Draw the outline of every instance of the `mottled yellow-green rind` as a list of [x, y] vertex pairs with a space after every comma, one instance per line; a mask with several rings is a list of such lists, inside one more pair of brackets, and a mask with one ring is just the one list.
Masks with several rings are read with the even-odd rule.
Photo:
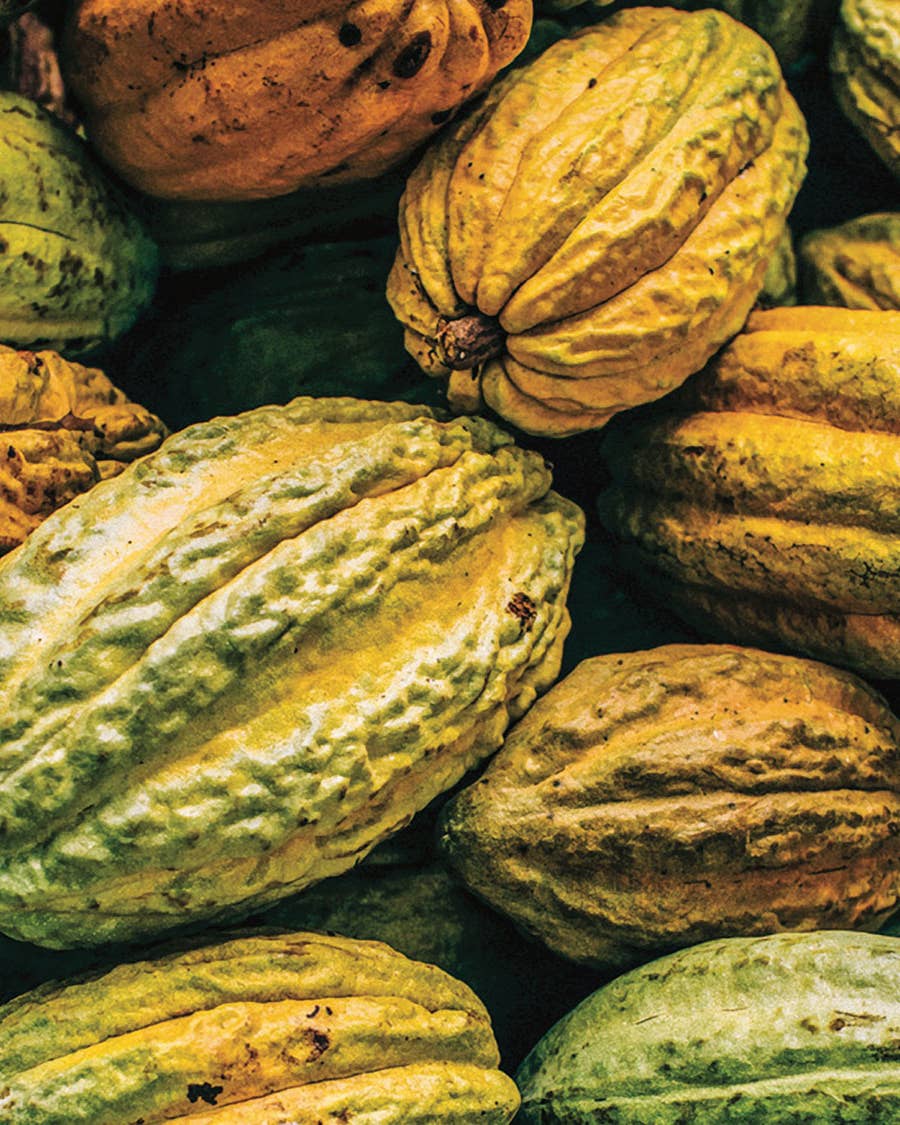
[[895, 0], [842, 0], [832, 46], [830, 62], [834, 89], [840, 106], [891, 172], [900, 179], [900, 9]]
[[[0, 859], [0, 914], [4, 928], [43, 944], [91, 944], [272, 901], [351, 865], [498, 745], [504, 730], [556, 676], [569, 620], [564, 606], [573, 557], [583, 538], [580, 511], [550, 491], [548, 466], [481, 419], [438, 422], [424, 408], [349, 400], [301, 400], [190, 428], [46, 522], [0, 570], [0, 682], [17, 704], [0, 722], [3, 781], [0, 814], [8, 847]], [[516, 608], [523, 596], [531, 603], [525, 620]]]
[[831, 228], [809, 232], [802, 240], [799, 248], [804, 300], [810, 303], [865, 309], [900, 310], [900, 212], [883, 212], [860, 217]]
[[626, 967], [676, 947], [718, 937], [792, 929], [859, 927], [872, 924], [896, 906], [900, 881], [895, 827], [900, 809], [900, 726], [881, 698], [854, 676], [825, 665], [733, 646], [670, 645], [647, 651], [587, 659], [549, 691], [515, 727], [481, 778], [450, 801], [442, 814], [442, 848], [468, 887], [556, 952], [587, 965]]
[[524, 1101], [519, 1119], [526, 1125], [578, 1125], [602, 1121], [624, 1125], [672, 1125], [689, 1120], [700, 1125], [808, 1125], [895, 1121], [900, 1110], [900, 1069], [896, 1051], [900, 1032], [900, 941], [880, 935], [825, 932], [721, 940], [686, 949], [626, 974], [593, 994], [543, 1038], [516, 1074]]
[[671, 400], [671, 407], [609, 436], [606, 455], [615, 483], [600, 496], [600, 515], [623, 544], [623, 553], [638, 574], [714, 636], [792, 649], [883, 677], [900, 676], [900, 650], [897, 639], [900, 604], [900, 527], [895, 499], [900, 489], [900, 431], [900, 314], [891, 311], [799, 307], [754, 313], [745, 329], [709, 367]]
[[637, 7], [554, 44], [533, 62], [511, 72], [492, 89], [484, 105], [430, 149], [411, 178], [400, 207], [401, 244], [387, 287], [389, 302], [406, 329], [406, 348], [429, 375], [449, 375], [438, 344], [445, 322], [472, 311], [497, 319], [507, 335], [502, 353], [472, 369], [453, 372], [447, 393], [456, 410], [476, 410], [484, 403], [526, 432], [562, 436], [601, 426], [620, 410], [660, 397], [698, 369], [741, 326], [762, 288], [766, 267], [784, 233], [785, 219], [803, 176], [807, 141], [803, 118], [783, 83], [773, 52], [759, 37], [721, 13]]
[[53, 349], [69, 356], [84, 353], [123, 334], [150, 301], [156, 285], [157, 249], [95, 162], [85, 144], [59, 120], [32, 101], [11, 92], [0, 92], [0, 341], [20, 347]]
[[519, 1100], [513, 1083], [496, 1071], [498, 1055], [485, 1008], [465, 985], [430, 965], [408, 960], [385, 945], [311, 933], [248, 937], [118, 967], [103, 976], [42, 987], [0, 1008], [0, 1106], [9, 1125], [61, 1125], [77, 1122], [105, 1125], [140, 1119], [147, 1125], [164, 1120], [282, 1120], [277, 1111], [297, 1107], [300, 1121], [329, 1119], [365, 1088], [362, 1104], [368, 1111], [394, 1103], [411, 1116], [419, 1087], [427, 1106], [456, 1106], [495, 1122], [508, 1122]]

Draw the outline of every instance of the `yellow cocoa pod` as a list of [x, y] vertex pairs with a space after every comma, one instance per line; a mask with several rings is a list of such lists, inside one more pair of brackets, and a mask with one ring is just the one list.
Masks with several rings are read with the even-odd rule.
[[570, 620], [565, 604], [574, 557], [584, 537], [581, 510], [552, 491], [549, 465], [482, 418], [441, 420], [425, 407], [348, 399], [303, 399], [189, 427], [48, 519], [0, 564], [0, 696], [15, 703], [0, 713], [0, 931], [47, 946], [72, 946], [147, 935], [187, 922], [248, 913], [350, 867], [498, 747], [504, 731], [557, 676]]
[[804, 237], [799, 247], [804, 301], [812, 304], [844, 306], [850, 308], [900, 310], [900, 212], [863, 215], [835, 227], [811, 232]]
[[715, 938], [789, 930], [873, 928], [895, 908], [900, 894], [900, 844], [895, 831], [900, 808], [900, 725], [881, 697], [854, 675], [812, 661], [729, 645], [667, 645], [651, 650], [588, 658], [547, 693], [512, 731], [480, 779], [453, 798], [443, 811], [441, 844], [468, 887], [556, 952], [584, 964], [622, 969], [674, 949]]
[[495, 83], [479, 108], [429, 149], [408, 182], [400, 208], [401, 245], [388, 282], [388, 299], [406, 329], [407, 348], [427, 372], [450, 377], [450, 403], [467, 411], [484, 403], [527, 432], [559, 436], [601, 426], [619, 411], [659, 397], [678, 385], [740, 328], [755, 301], [803, 174], [807, 140], [803, 119], [784, 85], [775, 55], [760, 37], [720, 11], [691, 13], [644, 7], [626, 10], [551, 46], [537, 59]]
[[127, 463], [157, 447], [168, 432], [160, 420], [113, 385], [102, 371], [65, 360], [55, 352], [18, 351], [0, 344], [0, 554], [19, 544], [52, 512], [99, 481], [118, 472]]
[[605, 457], [614, 481], [600, 498], [601, 516], [618, 539], [632, 572], [693, 623], [719, 637], [798, 651], [882, 678], [900, 677], [900, 316], [899, 312], [816, 307], [756, 311], [743, 331], [707, 368], [658, 409], [606, 436]]
[[900, 4], [895, 0], [842, 0], [832, 46], [831, 67], [835, 92], [842, 109], [894, 175], [900, 177]]
[[410, 960], [381, 943], [308, 932], [238, 936], [118, 966], [103, 974], [43, 986], [0, 1007], [0, 1108], [5, 1125], [114, 1125], [139, 1121], [151, 1125], [173, 1120], [198, 1125], [312, 1125], [360, 1120], [395, 1125], [431, 1123], [506, 1125], [520, 1103], [514, 1082], [497, 1069], [499, 1056], [485, 1007], [468, 987], [436, 967]]
[[89, 138], [105, 159], [124, 179], [150, 195], [171, 199], [239, 201], [279, 196], [306, 187], [374, 178], [401, 160], [453, 115], [461, 104], [484, 89], [525, 44], [532, 23], [532, 0], [313, 0], [272, 0], [264, 5], [245, 0], [212, 8], [203, 0], [77, 0], [63, 42], [63, 73], [84, 110]]

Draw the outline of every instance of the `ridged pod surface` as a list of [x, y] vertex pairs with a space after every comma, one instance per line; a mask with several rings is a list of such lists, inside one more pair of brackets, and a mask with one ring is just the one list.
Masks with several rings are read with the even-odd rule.
[[383, 944], [312, 932], [231, 937], [212, 945], [158, 955], [155, 959], [123, 964], [102, 975], [42, 986], [0, 1007], [0, 1107], [5, 1125], [114, 1125], [186, 1121], [193, 1125], [334, 1125], [344, 1122], [398, 1125], [441, 1123], [503, 1125], [513, 1117], [519, 1098], [512, 1080], [497, 1070], [498, 1054], [486, 1009], [468, 987], [437, 968], [408, 959]]
[[46, 110], [18, 94], [0, 90], [0, 342], [30, 349], [48, 348], [75, 357], [116, 338], [129, 327], [152, 298], [156, 282], [158, 257], [155, 245], [101, 171], [85, 143]]
[[810, 661], [727, 645], [668, 645], [646, 651], [587, 659], [551, 689], [517, 725], [479, 780], [449, 801], [442, 816], [442, 848], [466, 885], [556, 952], [587, 965], [627, 967], [681, 946], [715, 938], [797, 930], [875, 926], [896, 907], [900, 893], [900, 725], [880, 696], [851, 674]]
[[127, 463], [157, 447], [166, 435], [166, 428], [156, 416], [132, 401], [99, 370], [66, 361], [54, 352], [31, 353], [0, 346], [0, 554], [18, 545], [51, 512], [100, 481], [121, 471]]
[[569, 619], [565, 606], [572, 562], [584, 534], [581, 510], [551, 491], [547, 463], [480, 418], [438, 422], [426, 408], [346, 399], [299, 400], [197, 425], [170, 437], [161, 448], [54, 514], [0, 564], [0, 691], [8, 703], [0, 721], [0, 930], [42, 945], [80, 945], [145, 934], [195, 919], [246, 911], [348, 868], [499, 745], [505, 729], [557, 675]]
[[830, 62], [835, 92], [840, 105], [850, 121], [856, 126], [891, 172], [900, 179], [900, 7], [895, 0], [842, 0], [834, 36]]
[[525, 44], [532, 22], [532, 0], [274, 0], [262, 7], [251, 0], [212, 5], [203, 0], [79, 0], [72, 12], [64, 44], [64, 74], [84, 107], [89, 136], [98, 150], [126, 181], [155, 197], [190, 200], [236, 200], [274, 197], [305, 187], [373, 178], [397, 163], [452, 116], [460, 104], [479, 93]]
[[698, 369], [721, 343], [740, 328], [761, 289], [764, 273], [803, 175], [807, 140], [803, 119], [784, 85], [774, 53], [761, 38], [719, 11], [692, 13], [644, 7], [628, 10], [549, 47], [540, 57], [494, 84], [480, 107], [429, 149], [408, 182], [400, 208], [401, 246], [388, 282], [388, 299], [407, 331], [407, 348], [430, 375], [450, 375], [450, 401], [459, 409], [475, 409], [483, 402], [526, 432], [562, 436], [604, 425], [616, 412], [665, 394]]
[[790, 229], [786, 226], [783, 233], [769, 260], [763, 281], [763, 285], [757, 300], [757, 306], [762, 308], [779, 307], [797, 304], [797, 261]]
[[608, 436], [604, 454], [614, 481], [599, 499], [601, 517], [620, 542], [622, 556], [642, 583], [697, 626], [722, 638], [798, 651], [880, 678], [900, 678], [900, 344], [900, 312], [799, 306], [753, 313], [744, 331], [699, 375], [662, 408]]
[[833, 305], [851, 308], [900, 310], [900, 212], [888, 212], [861, 216], [831, 228], [811, 231], [802, 239], [799, 250], [802, 274], [804, 301], [810, 304]]
[[684, 1125], [841, 1125], [894, 1122], [900, 1114], [900, 942], [897, 938], [834, 931], [709, 942], [671, 955], [622, 976], [584, 1001], [545, 1036], [515, 1075], [524, 1099], [518, 1120], [524, 1125]]

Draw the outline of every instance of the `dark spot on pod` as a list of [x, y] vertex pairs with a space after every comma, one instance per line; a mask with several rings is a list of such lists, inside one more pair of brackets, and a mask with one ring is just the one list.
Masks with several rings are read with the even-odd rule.
[[486, 0], [487, 4], [491, 11], [497, 11], [504, 7], [506, 3], [506, 0]]
[[223, 1092], [224, 1086], [215, 1086], [207, 1082], [189, 1084], [187, 1088], [187, 1097], [190, 1102], [194, 1103], [201, 1100], [211, 1105], [215, 1105], [217, 1096]]
[[397, 56], [392, 67], [393, 74], [397, 77], [406, 79], [414, 77], [425, 63], [430, 53], [432, 44], [430, 32], [426, 30], [416, 34]]
[[362, 33], [359, 27], [351, 22], [346, 22], [341, 25], [338, 34], [339, 42], [346, 47], [351, 47], [359, 44], [362, 38]]
[[452, 108], [435, 112], [431, 116], [431, 123], [437, 126], [443, 124], [449, 120], [453, 112]]

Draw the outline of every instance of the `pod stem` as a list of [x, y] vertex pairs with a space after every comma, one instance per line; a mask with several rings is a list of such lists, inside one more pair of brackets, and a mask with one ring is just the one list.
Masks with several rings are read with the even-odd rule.
[[439, 328], [436, 341], [439, 356], [445, 365], [454, 370], [466, 370], [480, 365], [503, 353], [506, 336], [497, 319], [476, 312], [451, 320], [443, 320]]

